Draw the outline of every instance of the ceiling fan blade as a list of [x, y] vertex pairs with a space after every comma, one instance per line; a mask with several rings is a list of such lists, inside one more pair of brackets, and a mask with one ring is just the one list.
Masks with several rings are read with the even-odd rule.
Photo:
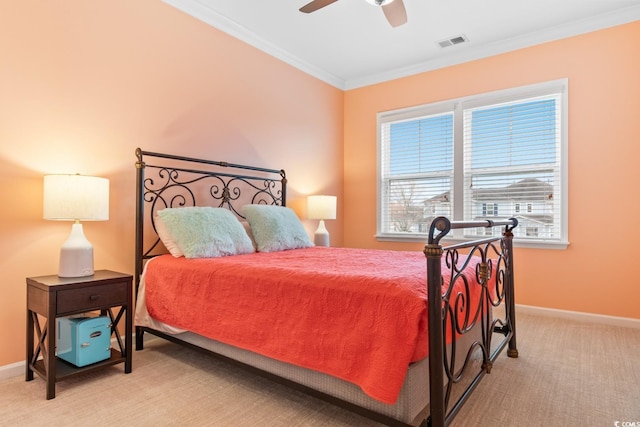
[[299, 9], [300, 12], [306, 13], [310, 13], [329, 5], [337, 1], [338, 0], [314, 0]]
[[381, 7], [389, 23], [392, 27], [396, 27], [405, 24], [407, 21], [407, 16], [403, 0], [395, 0]]

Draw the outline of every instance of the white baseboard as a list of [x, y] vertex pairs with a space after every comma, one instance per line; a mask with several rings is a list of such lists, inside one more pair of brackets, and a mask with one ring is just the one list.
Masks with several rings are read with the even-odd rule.
[[516, 323], [518, 313], [523, 313], [551, 317], [590, 323], [630, 328], [640, 329], [640, 319], [620, 317], [605, 315], [548, 308], [516, 304]]
[[25, 361], [20, 361], [22, 362], [17, 362], [10, 365], [0, 366], [0, 381], [11, 378], [16, 377], [20, 375], [25, 375]]

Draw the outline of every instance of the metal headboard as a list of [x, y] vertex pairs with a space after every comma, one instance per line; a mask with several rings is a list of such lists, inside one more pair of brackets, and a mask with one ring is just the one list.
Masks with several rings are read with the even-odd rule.
[[145, 261], [165, 252], [155, 229], [155, 214], [157, 210], [171, 207], [202, 206], [222, 207], [227, 208], [240, 218], [244, 218], [241, 212], [241, 207], [246, 204], [286, 205], [286, 175], [284, 170], [279, 170], [145, 151], [137, 147], [135, 154], [137, 158], [136, 167], [136, 241], [135, 280], [138, 285]]

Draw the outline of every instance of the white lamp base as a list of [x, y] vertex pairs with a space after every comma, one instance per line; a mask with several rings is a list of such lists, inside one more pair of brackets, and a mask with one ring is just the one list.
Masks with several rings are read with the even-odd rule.
[[325, 226], [324, 221], [320, 220], [318, 228], [315, 232], [314, 237], [314, 242], [315, 246], [319, 246], [330, 247], [330, 242], [329, 233]]
[[58, 277], [82, 277], [94, 275], [93, 251], [93, 247], [84, 235], [82, 224], [77, 222], [72, 225], [72, 229], [69, 236], [62, 246], [60, 251], [59, 268]]

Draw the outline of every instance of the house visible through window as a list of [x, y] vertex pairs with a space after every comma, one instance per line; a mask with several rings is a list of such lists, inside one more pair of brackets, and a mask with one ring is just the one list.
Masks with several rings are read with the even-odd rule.
[[496, 203], [492, 203], [486, 204], [488, 203], [483, 203], [482, 206], [482, 216], [484, 217], [493, 216], [497, 216], [498, 214], [498, 204]]
[[[472, 221], [516, 217], [520, 224], [514, 231], [516, 243], [567, 245], [566, 177], [566, 154], [567, 80], [561, 80], [378, 114], [378, 238], [390, 240], [423, 240], [431, 222], [436, 216], [446, 216], [454, 220]], [[485, 234], [486, 229], [471, 231], [456, 230], [452, 237], [462, 239]]]
[[537, 237], [538, 235], [538, 228], [536, 227], [527, 227], [526, 230], [526, 236], [531, 237]]

